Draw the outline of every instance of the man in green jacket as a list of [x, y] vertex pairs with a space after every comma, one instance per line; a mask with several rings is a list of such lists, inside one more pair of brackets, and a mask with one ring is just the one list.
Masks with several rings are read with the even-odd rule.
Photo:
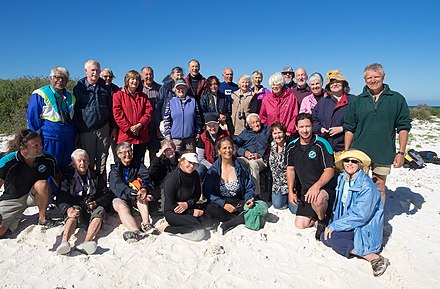
[[[388, 85], [383, 83], [385, 77], [385, 73], [381, 64], [375, 63], [366, 66], [364, 70], [364, 77], [366, 85], [360, 95], [350, 102], [345, 118], [344, 126], [345, 132], [345, 149], [354, 148], [363, 151], [369, 155], [372, 160], [372, 176], [376, 183], [384, 205], [386, 200], [385, 184], [387, 175], [389, 175], [391, 170], [391, 165], [395, 168], [401, 167], [404, 162], [404, 156], [408, 139], [408, 134], [411, 127], [411, 121], [408, 106], [404, 97], [399, 93], [391, 90]], [[396, 147], [395, 143], [396, 131], [399, 136], [399, 149], [396, 153]]]

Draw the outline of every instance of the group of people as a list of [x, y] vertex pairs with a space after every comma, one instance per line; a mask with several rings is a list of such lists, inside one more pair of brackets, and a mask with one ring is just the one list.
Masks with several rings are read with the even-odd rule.
[[[295, 226], [301, 229], [316, 226], [316, 238], [346, 257], [357, 256], [370, 261], [375, 276], [381, 276], [390, 262], [381, 255], [386, 178], [392, 167], [402, 167], [411, 121], [405, 98], [384, 83], [385, 75], [382, 65], [376, 63], [368, 65], [364, 70], [365, 88], [359, 96], [351, 95], [349, 83], [340, 70], [331, 70], [324, 76], [315, 72], [309, 78], [305, 68], [294, 69], [288, 66], [269, 77], [270, 90], [262, 86], [263, 72], [256, 70], [250, 75], [242, 75], [235, 85], [231, 68], [224, 68], [222, 84], [216, 76], [203, 77], [200, 72], [200, 63], [194, 59], [188, 62], [189, 73], [185, 78], [182, 67], [174, 67], [161, 85], [155, 82], [153, 69], [149, 66], [127, 72], [121, 89], [112, 83], [114, 73], [108, 68], [101, 70], [99, 62], [90, 59], [84, 66], [86, 77], [78, 81], [71, 95], [66, 89], [70, 74], [64, 67], [54, 67], [50, 73], [50, 84], [34, 91], [31, 96], [27, 113], [29, 128], [19, 132], [9, 144], [7, 153], [0, 159], [0, 184], [6, 187], [0, 198], [0, 237], [16, 229], [26, 206], [37, 205], [39, 210], [38, 223], [49, 228], [60, 224], [46, 217], [46, 209], [51, 201], [57, 205], [65, 217], [62, 241], [57, 250], [57, 254], [68, 254], [72, 249], [69, 240], [78, 225], [84, 222], [88, 227], [84, 242], [76, 246], [77, 251], [92, 255], [98, 248], [95, 239], [107, 212], [114, 210], [127, 230], [122, 237], [128, 242], [136, 242], [151, 234], [160, 234], [151, 222], [149, 203], [160, 200], [160, 209], [169, 225], [163, 231], [192, 240], [203, 240], [207, 228], [216, 228], [223, 234], [238, 225], [246, 223], [245, 216], [261, 200], [260, 175], [263, 171], [270, 175], [270, 198], [274, 209], [288, 209], [295, 214]], [[115, 161], [107, 175], [106, 162], [110, 147]], [[148, 168], [143, 160], [148, 149], [150, 162]], [[137, 223], [133, 211], [138, 211], [142, 223]], [[399, 136], [399, 147], [396, 154], [396, 132]], [[368, 173], [371, 166], [372, 178]]]

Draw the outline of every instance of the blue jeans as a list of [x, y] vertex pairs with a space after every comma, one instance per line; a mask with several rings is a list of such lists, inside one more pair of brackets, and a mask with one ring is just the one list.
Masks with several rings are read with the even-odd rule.
[[281, 210], [289, 208], [290, 212], [293, 214], [297, 213], [296, 212], [297, 206], [294, 205], [288, 202], [288, 194], [283, 194], [280, 192], [277, 193], [273, 192], [272, 193], [272, 204], [275, 209], [279, 209]]

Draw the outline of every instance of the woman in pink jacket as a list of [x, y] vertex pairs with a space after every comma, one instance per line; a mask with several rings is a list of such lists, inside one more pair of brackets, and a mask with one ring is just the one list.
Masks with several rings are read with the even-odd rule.
[[133, 145], [133, 157], [138, 163], [142, 162], [147, 148], [147, 144], [150, 138], [149, 135], [149, 124], [151, 119], [152, 107], [147, 95], [142, 92], [141, 83], [141, 76], [136, 70], [131, 70], [126, 73], [124, 81], [125, 85], [123, 89], [114, 93], [113, 96], [113, 113], [115, 121], [119, 129], [118, 134], [117, 143], [126, 142]]
[[298, 113], [298, 104], [296, 98], [291, 90], [284, 86], [284, 79], [281, 73], [279, 72], [272, 75], [269, 79], [269, 84], [272, 88], [272, 92], [264, 98], [262, 104], [260, 112], [261, 122], [269, 126], [276, 122], [279, 122], [285, 125], [287, 129], [287, 135], [293, 135], [296, 131], [295, 124], [295, 120]]
[[303, 113], [302, 112], [311, 114], [313, 109], [316, 105], [318, 101], [322, 98], [328, 96], [323, 88], [323, 78], [321, 74], [317, 72], [315, 72], [310, 76], [309, 81], [310, 86], [313, 93], [309, 95], [304, 98], [301, 104], [299, 113]]

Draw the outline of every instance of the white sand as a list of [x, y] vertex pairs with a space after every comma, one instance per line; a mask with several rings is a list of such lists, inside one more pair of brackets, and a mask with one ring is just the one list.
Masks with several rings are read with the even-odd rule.
[[[382, 277], [373, 277], [370, 264], [364, 260], [343, 258], [314, 239], [315, 229], [300, 230], [293, 227], [293, 216], [287, 211], [268, 210], [280, 219], [275, 223], [267, 223], [261, 231], [252, 231], [240, 226], [222, 236], [213, 231], [208, 239], [197, 243], [167, 235], [151, 236], [135, 244], [128, 244], [122, 240], [123, 228], [116, 215], [110, 215], [98, 238], [98, 252], [89, 257], [74, 251], [68, 256], [57, 256], [54, 250], [60, 243], [61, 227], [45, 231], [35, 225], [37, 209], [30, 208], [18, 234], [11, 239], [0, 240], [0, 288], [198, 288], [415, 288], [434, 288], [438, 286], [440, 267], [440, 231], [438, 227], [440, 219], [440, 167], [429, 163], [426, 168], [415, 172], [404, 169], [394, 169], [388, 180], [388, 195], [385, 218], [386, 223], [383, 255], [390, 259], [391, 265]], [[414, 121], [409, 147], [418, 150], [433, 150], [440, 154], [439, 122], [422, 123]], [[80, 229], [76, 236], [82, 241], [84, 236], [84, 230]], [[73, 236], [71, 243], [77, 242]]]

